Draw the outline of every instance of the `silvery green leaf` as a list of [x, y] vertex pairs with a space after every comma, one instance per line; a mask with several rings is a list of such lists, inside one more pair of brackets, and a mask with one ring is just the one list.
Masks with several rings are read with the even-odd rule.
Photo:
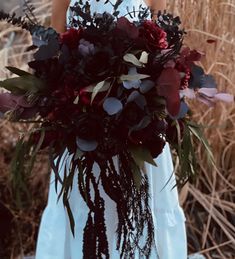
[[141, 56], [139, 60], [141, 63], [146, 64], [148, 63], [148, 59], [149, 53], [148, 53], [145, 51], [144, 50], [141, 54]]
[[149, 75], [139, 74], [137, 72], [137, 68], [135, 67], [131, 67], [130, 69], [129, 67], [128, 75], [122, 75], [120, 78], [120, 79], [122, 82], [127, 81], [136, 81], [136, 84], [138, 80], [138, 82], [139, 86], [141, 82], [139, 80], [149, 77], [150, 77]]
[[78, 104], [79, 100], [79, 94], [75, 99], [73, 103], [74, 104]]
[[128, 89], [129, 90], [133, 88], [136, 89], [138, 89], [141, 83], [141, 81], [139, 80], [135, 80], [137, 81], [124, 81], [123, 84], [124, 88]]
[[130, 129], [129, 133], [130, 135], [133, 131], [137, 131], [145, 128], [150, 124], [151, 120], [152, 119], [148, 116], [146, 116], [136, 125], [135, 125]]
[[137, 67], [143, 67], [143, 64], [137, 59], [135, 55], [131, 53], [128, 53], [123, 57], [124, 61], [125, 61], [129, 63], [131, 63]]
[[141, 94], [137, 91], [133, 91], [129, 96], [127, 99], [127, 103], [132, 102], [137, 98], [139, 98], [137, 97]]
[[81, 151], [88, 152], [94, 151], [97, 147], [98, 146], [98, 142], [94, 140], [87, 140], [79, 138], [77, 138], [76, 141], [76, 143], [78, 147]]
[[[136, 89], [140, 87], [141, 82], [138, 78], [137, 80], [125, 80], [123, 83], [124, 88], [129, 89], [135, 88]], [[137, 75], [137, 71], [136, 67], [131, 67], [130, 69], [129, 67], [128, 75], [131, 76]]]
[[135, 102], [140, 108], [144, 110], [144, 109], [147, 104], [146, 98], [141, 94], [136, 98]]
[[122, 105], [121, 101], [114, 97], [109, 97], [107, 98], [106, 98], [103, 104], [103, 107], [106, 112], [110, 115], [112, 115], [116, 114], [123, 109], [123, 105]]
[[137, 74], [133, 75], [127, 74], [129, 75], [122, 75], [120, 78], [121, 81], [135, 81], [143, 79], [151, 77], [149, 76], [151, 75], [141, 74]]
[[127, 103], [132, 102], [134, 101], [141, 109], [145, 109], [143, 108], [145, 107], [147, 103], [145, 97], [137, 91], [133, 91], [129, 96], [127, 100]]
[[103, 82], [99, 82], [94, 88], [92, 93], [91, 102], [92, 103], [94, 99], [99, 92], [103, 92], [108, 90], [110, 86], [110, 82], [106, 81], [101, 81]]
[[155, 86], [155, 83], [153, 81], [149, 80], [142, 80], [140, 87], [140, 92], [144, 94], [145, 93], [146, 93], [150, 90]]

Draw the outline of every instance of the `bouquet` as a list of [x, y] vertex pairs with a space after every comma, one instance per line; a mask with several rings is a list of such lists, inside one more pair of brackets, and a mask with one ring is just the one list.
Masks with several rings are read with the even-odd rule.
[[[0, 86], [8, 91], [0, 94], [0, 112], [4, 113], [6, 118], [13, 121], [33, 123], [33, 129], [21, 136], [16, 148], [16, 154], [13, 165], [13, 170], [22, 172], [31, 171], [37, 153], [44, 149], [48, 151], [52, 168], [56, 177], [56, 188], [59, 181], [62, 187], [57, 196], [62, 197], [70, 219], [71, 229], [74, 234], [74, 220], [69, 204], [69, 195], [76, 175], [78, 181], [77, 186], [89, 209], [87, 221], [84, 231], [84, 244], [83, 248], [84, 258], [94, 258], [109, 257], [108, 245], [104, 215], [104, 200], [101, 196], [99, 186], [103, 187], [108, 196], [116, 203], [119, 222], [117, 228], [117, 248], [123, 258], [132, 258], [137, 249], [142, 257], [150, 255], [154, 239], [153, 223], [149, 205], [148, 180], [144, 168], [145, 161], [157, 167], [155, 160], [162, 152], [167, 141], [179, 158], [180, 165], [179, 185], [195, 177], [196, 159], [194, 149], [193, 138], [199, 140], [205, 147], [212, 160], [212, 155], [207, 142], [197, 124], [191, 120], [191, 112], [186, 99], [196, 98], [212, 105], [216, 100], [233, 101], [233, 97], [225, 93], [218, 93], [215, 80], [211, 75], [207, 75], [197, 63], [204, 54], [183, 45], [185, 31], [180, 28], [180, 19], [168, 13], [159, 13], [156, 21], [151, 20], [149, 9], [140, 6], [139, 10], [128, 11], [127, 16], [135, 17], [134, 22], [130, 22], [126, 16], [119, 17], [119, 0], [114, 7], [114, 13], [91, 13], [89, 2], [84, 3], [80, 2], [71, 7], [70, 27], [65, 33], [59, 34], [52, 29], [43, 27], [32, 19], [27, 20], [0, 12], [0, 18], [22, 27], [31, 33], [33, 45], [28, 50], [34, 52], [34, 60], [28, 63], [31, 73], [12, 67], [7, 67], [16, 77], [1, 81]], [[64, 176], [59, 175], [59, 167], [68, 152], [69, 160], [64, 167]], [[99, 176], [94, 174], [93, 167], [96, 162], [99, 167]], [[145, 242], [140, 242], [143, 235]]]

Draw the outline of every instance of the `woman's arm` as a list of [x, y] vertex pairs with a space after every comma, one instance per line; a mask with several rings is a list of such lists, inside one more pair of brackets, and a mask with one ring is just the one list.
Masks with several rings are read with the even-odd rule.
[[65, 31], [66, 29], [66, 13], [70, 3], [70, 0], [52, 0], [52, 10], [51, 25], [57, 32], [61, 33]]
[[155, 11], [155, 12], [160, 10], [162, 11], [166, 9], [166, 0], [146, 0], [146, 2], [151, 8], [151, 9]]
[[157, 19], [157, 15], [158, 11], [164, 11], [166, 8], [166, 0], [145, 0], [147, 4], [150, 8], [152, 12], [152, 19], [155, 20]]

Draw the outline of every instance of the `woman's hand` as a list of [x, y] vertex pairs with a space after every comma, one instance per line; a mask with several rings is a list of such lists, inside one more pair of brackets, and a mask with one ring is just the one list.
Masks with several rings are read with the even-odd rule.
[[52, 0], [52, 9], [51, 26], [59, 33], [61, 33], [65, 31], [66, 29], [66, 13], [70, 3], [70, 0]]

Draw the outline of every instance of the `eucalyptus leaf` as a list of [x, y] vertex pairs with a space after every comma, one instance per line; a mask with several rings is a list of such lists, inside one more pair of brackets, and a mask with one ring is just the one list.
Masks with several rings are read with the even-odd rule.
[[73, 103], [74, 105], [75, 103], [75, 105], [79, 103], [79, 94], [75, 99]]
[[110, 82], [108, 81], [101, 81], [103, 82], [99, 82], [94, 88], [92, 93], [91, 102], [92, 103], [98, 93], [101, 92], [107, 91], [110, 87]]
[[138, 124], [133, 126], [129, 131], [129, 135], [130, 134], [134, 131], [136, 131], [146, 128], [151, 122], [151, 118], [148, 116], [144, 116], [144, 117]]
[[147, 104], [147, 102], [145, 96], [141, 94], [137, 91], [133, 91], [129, 96], [127, 100], [127, 103], [131, 102], [135, 102], [140, 108], [144, 110], [144, 109]]
[[141, 56], [139, 60], [141, 63], [146, 64], [148, 63], [148, 59], [149, 53], [148, 53], [145, 51], [144, 50], [141, 54]]
[[76, 141], [76, 143], [78, 147], [81, 151], [88, 152], [94, 151], [97, 147], [98, 146], [98, 142], [94, 140], [87, 140], [79, 138], [77, 138]]
[[120, 78], [120, 79], [122, 82], [125, 81], [135, 81], [147, 78], [151, 77], [149, 76], [151, 75], [142, 74], [138, 74], [138, 73], [134, 75], [127, 74], [129, 75], [122, 75]]
[[143, 63], [142, 63], [137, 59], [135, 55], [131, 53], [128, 53], [123, 57], [124, 61], [125, 61], [129, 63], [131, 63], [137, 67], [143, 67]]
[[103, 104], [103, 109], [110, 115], [114, 115], [121, 111], [123, 109], [123, 105], [120, 100], [114, 97], [109, 97], [107, 98], [106, 98]]
[[140, 92], [144, 94], [151, 90], [155, 85], [155, 83], [153, 81], [149, 80], [142, 80], [140, 87]]

